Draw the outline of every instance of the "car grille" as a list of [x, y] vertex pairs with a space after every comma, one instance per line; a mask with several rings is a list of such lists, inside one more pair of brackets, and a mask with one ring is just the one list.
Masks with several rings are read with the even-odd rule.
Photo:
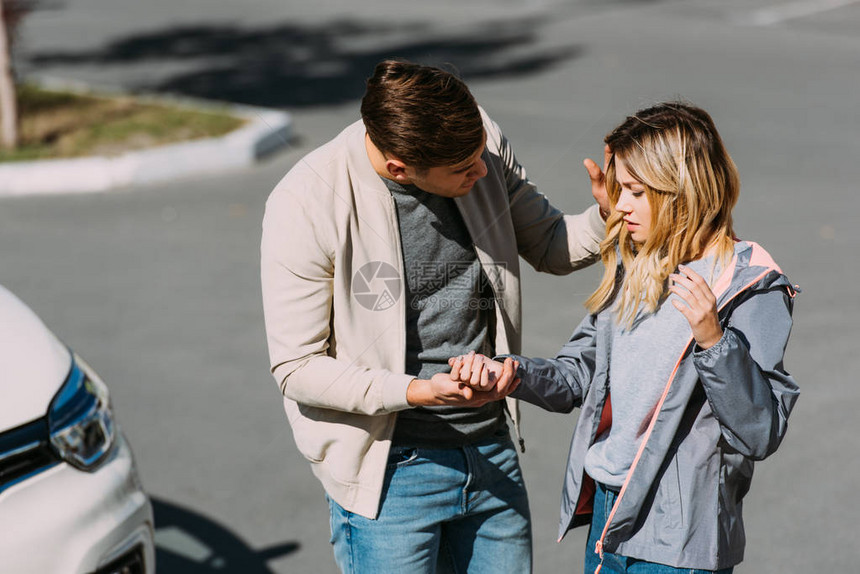
[[0, 434], [0, 492], [15, 484], [49, 468], [61, 461], [50, 446], [47, 419], [40, 419]]

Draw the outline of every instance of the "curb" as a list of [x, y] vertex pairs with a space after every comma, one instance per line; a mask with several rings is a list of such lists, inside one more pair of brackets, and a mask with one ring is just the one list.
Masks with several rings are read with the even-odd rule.
[[[132, 95], [141, 101], [197, 109], [216, 108], [247, 120], [246, 125], [223, 136], [165, 145], [147, 149], [127, 152], [114, 157], [97, 156], [81, 158], [0, 163], [0, 197], [102, 192], [124, 187], [162, 182], [189, 176], [222, 172], [252, 165], [261, 157], [287, 144], [292, 136], [292, 116], [286, 112], [264, 108], [177, 97], [128, 94], [116, 90], [104, 89], [97, 92], [110, 95]], [[82, 84], [50, 79], [37, 79], [38, 85], [82, 93], [95, 93], [92, 89]]]

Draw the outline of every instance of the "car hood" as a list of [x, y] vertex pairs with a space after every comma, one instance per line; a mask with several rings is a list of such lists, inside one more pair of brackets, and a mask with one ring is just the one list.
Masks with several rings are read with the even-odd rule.
[[71, 367], [71, 353], [43, 323], [34, 312], [4, 287], [0, 286], [0, 432], [45, 416], [51, 402], [68, 375]]

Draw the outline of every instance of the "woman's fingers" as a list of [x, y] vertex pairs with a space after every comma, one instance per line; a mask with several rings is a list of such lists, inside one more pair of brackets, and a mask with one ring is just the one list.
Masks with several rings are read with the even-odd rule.
[[[450, 358], [448, 362], [451, 367], [450, 375], [451, 379], [467, 384], [471, 382], [473, 369], [476, 363], [476, 352], [472, 351], [468, 354]], [[480, 360], [476, 364], [480, 365]]]
[[449, 365], [451, 365], [451, 370], [450, 374], [452, 379], [459, 381], [459, 377], [460, 371], [462, 367], [462, 357], [455, 357], [450, 359], [449, 360]]
[[484, 356], [479, 354], [473, 355], [471, 375], [469, 382], [469, 384], [473, 387], [483, 390], [486, 388], [482, 386], [483, 373], [485, 372], [484, 363]]
[[459, 380], [466, 383], [470, 382], [475, 353], [472, 351], [462, 357], [462, 363], [461, 368], [459, 374]]
[[697, 299], [688, 288], [682, 288], [677, 285], [679, 284], [670, 285], [668, 290], [676, 295], [685, 302], [691, 307], [697, 303]]
[[708, 348], [721, 339], [722, 333], [716, 306], [716, 298], [708, 284], [701, 276], [682, 264], [679, 268], [681, 273], [669, 275], [672, 281], [669, 287], [669, 291], [677, 295], [680, 300], [672, 300], [672, 304], [683, 314], [690, 324], [695, 341], [703, 348]]
[[692, 320], [690, 316], [690, 308], [682, 303], [676, 300], [671, 300], [673, 306], [681, 312], [688, 320], [692, 325]]
[[491, 388], [490, 379], [490, 372], [488, 368], [483, 368], [480, 373], [479, 388], [482, 390], [487, 390]]
[[697, 299], [711, 303], [715, 302], [715, 297], [710, 287], [703, 277], [688, 267], [683, 265], [679, 265], [680, 273], [670, 275], [673, 281], [685, 287]]
[[[670, 290], [676, 293], [684, 299], [690, 302], [697, 302], [701, 297], [700, 293], [698, 293], [699, 289], [693, 281], [682, 275], [676, 274], [672, 274], [670, 277], [672, 281], [672, 285], [670, 285]], [[678, 286], [684, 287], [680, 290]]]
[[669, 288], [669, 291], [676, 294], [684, 303], [674, 300], [673, 303], [691, 322], [691, 323], [701, 321], [703, 317], [712, 312], [712, 307], [698, 297], [689, 289], [679, 287], [678, 285], [674, 285]]
[[502, 372], [496, 385], [497, 391], [504, 397], [515, 389], [514, 382], [519, 364], [519, 362], [507, 357], [502, 366]]

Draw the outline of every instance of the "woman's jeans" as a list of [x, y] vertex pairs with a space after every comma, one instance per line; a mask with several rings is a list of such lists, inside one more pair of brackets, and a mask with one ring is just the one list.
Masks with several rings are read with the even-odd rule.
[[430, 449], [392, 446], [388, 461], [379, 515], [375, 521], [349, 512], [330, 499], [332, 540], [336, 562], [344, 574], [415, 573], [434, 574], [438, 572], [504, 574], [508, 573], [525, 574], [531, 571], [531, 531], [528, 502], [516, 451], [507, 431], [490, 438], [461, 448]]
[[[716, 571], [674, 567], [626, 557], [620, 555], [604, 552], [603, 563], [599, 574], [731, 574], [734, 568], [729, 568]], [[601, 563], [600, 556], [595, 552], [596, 544], [602, 534], [608, 516], [618, 494], [600, 483], [596, 483], [596, 490], [594, 502], [594, 510], [586, 548], [584, 573], [592, 574]]]

